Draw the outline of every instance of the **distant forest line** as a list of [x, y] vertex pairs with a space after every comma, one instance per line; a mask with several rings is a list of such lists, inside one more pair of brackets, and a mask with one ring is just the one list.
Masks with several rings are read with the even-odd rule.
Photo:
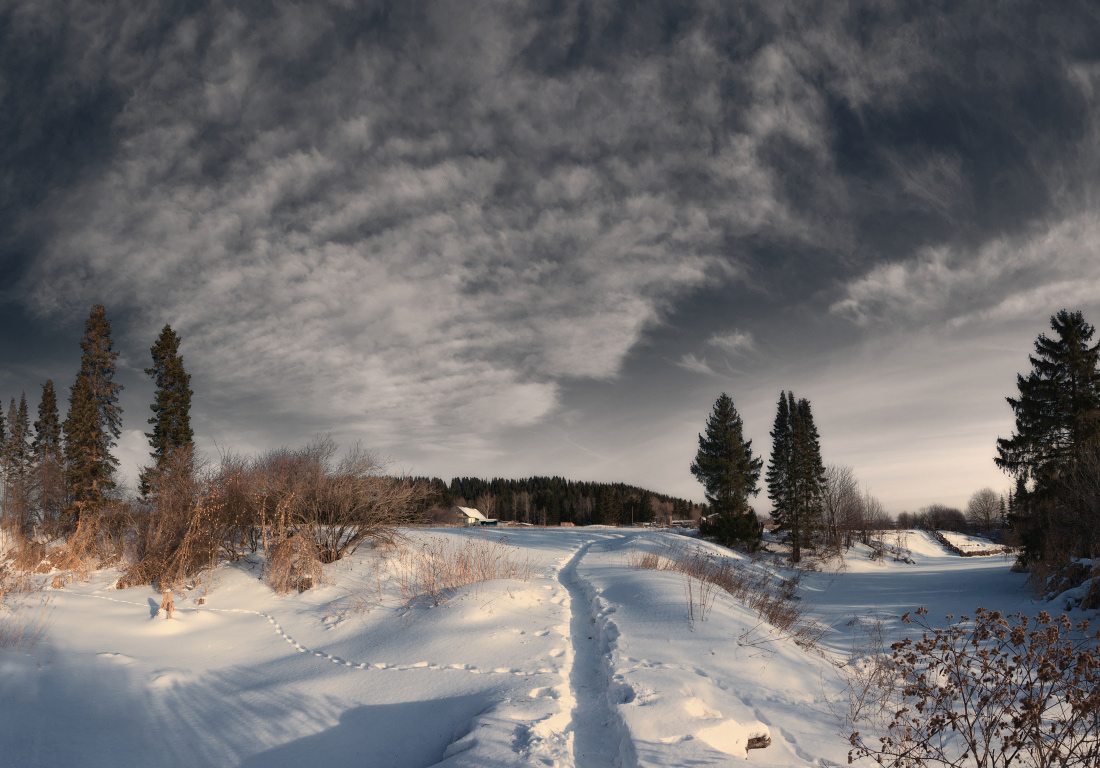
[[705, 505], [626, 484], [574, 481], [555, 476], [517, 479], [462, 477], [453, 478], [449, 483], [439, 478], [417, 478], [430, 488], [423, 511], [429, 519], [442, 520], [445, 513], [454, 506], [474, 507], [491, 518], [543, 525], [557, 525], [561, 523], [614, 525], [677, 519], [697, 519], [706, 511]]

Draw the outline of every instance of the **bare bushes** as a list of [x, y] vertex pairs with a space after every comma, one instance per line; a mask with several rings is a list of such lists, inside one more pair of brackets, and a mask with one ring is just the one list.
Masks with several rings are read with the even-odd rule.
[[437, 605], [444, 600], [451, 591], [461, 587], [497, 579], [514, 579], [528, 581], [534, 573], [535, 564], [526, 551], [507, 543], [505, 536], [496, 541], [483, 537], [460, 536], [428, 539], [417, 548], [406, 547], [398, 555], [396, 585], [404, 602]]
[[719, 557], [698, 547], [680, 544], [667, 544], [661, 552], [641, 552], [636, 550], [628, 556], [628, 563], [636, 568], [675, 571], [683, 574], [686, 580], [686, 592], [690, 621], [705, 620], [716, 591], [703, 585], [712, 585], [750, 608], [769, 624], [789, 634], [802, 647], [812, 647], [820, 637], [821, 631], [815, 624], [807, 620], [805, 607], [801, 603], [797, 592], [801, 574], [788, 579], [779, 579], [766, 569], [726, 557]]
[[279, 449], [252, 459], [227, 454], [215, 468], [198, 464], [189, 450], [168, 458], [163, 471], [150, 479], [152, 496], [133, 524], [135, 561], [119, 582], [119, 588], [149, 583], [165, 587], [176, 585], [224, 559], [235, 560], [262, 547], [272, 559], [266, 574], [277, 591], [298, 589], [317, 580], [321, 563], [331, 563], [354, 552], [363, 542], [391, 537], [397, 526], [410, 520], [412, 511], [426, 494], [422, 484], [385, 475], [385, 464], [358, 444], [337, 460], [337, 447], [329, 438], [322, 438], [301, 449]]
[[1056, 620], [1044, 612], [1033, 622], [1021, 614], [1007, 616], [979, 608], [972, 623], [965, 615], [943, 629], [929, 626], [924, 608], [902, 618], [923, 630], [920, 641], [904, 640], [892, 644], [888, 673], [870, 681], [871, 707], [864, 701], [849, 715], [851, 758], [870, 756], [880, 764], [900, 768], [935, 766], [999, 768], [1017, 764], [1034, 768], [1090, 768], [1100, 764], [1100, 661], [1096, 658], [1100, 632], [1087, 637], [1088, 622], [1072, 625], [1064, 615]]
[[377, 456], [357, 444], [343, 456], [336, 460], [337, 447], [330, 439], [322, 438], [299, 452], [271, 457], [290, 461], [294, 471], [284, 474], [281, 480], [293, 479], [293, 487], [287, 487], [286, 483], [276, 483], [275, 508], [282, 511], [276, 515], [277, 534], [280, 527], [289, 528], [311, 539], [321, 563], [331, 563], [355, 552], [365, 541], [391, 537], [396, 527], [411, 520], [411, 511], [421, 504], [426, 494], [424, 485], [405, 478], [395, 478], [384, 475], [386, 466]]
[[866, 491], [862, 491], [851, 467], [830, 464], [826, 467], [824, 490], [822, 501], [822, 531], [825, 556], [832, 554], [838, 555], [851, 547], [856, 540], [875, 549], [874, 537], [876, 533], [892, 527], [891, 521], [881, 501]]
[[896, 684], [895, 665], [886, 646], [886, 631], [884, 622], [879, 618], [866, 626], [861, 618], [857, 617], [849, 624], [866, 628], [866, 635], [861, 642], [855, 642], [846, 662], [838, 664], [844, 685], [844, 696], [840, 704], [830, 701], [829, 705], [834, 715], [842, 722], [848, 733], [862, 727], [862, 723], [882, 724], [892, 714], [887, 710], [893, 702], [887, 694]]
[[106, 559], [107, 552], [117, 555], [117, 550], [108, 543], [110, 539], [99, 535], [99, 527], [90, 523], [86, 526], [78, 529], [66, 540], [51, 546], [19, 534], [9, 535], [11, 545], [2, 561], [17, 574], [45, 574], [55, 570], [69, 571], [83, 579], [91, 569]]
[[204, 477], [205, 466], [196, 463], [193, 449], [188, 447], [176, 451], [165, 459], [159, 472], [149, 475], [148, 482], [152, 492], [150, 500], [134, 515], [132, 526], [135, 561], [118, 581], [119, 589], [146, 584], [155, 584], [163, 590], [170, 590], [201, 570], [216, 563], [219, 551], [227, 544], [227, 524], [234, 514], [220, 503], [221, 478], [217, 475]]
[[49, 598], [35, 599], [30, 597], [41, 590], [27, 571], [17, 571], [9, 565], [0, 566], [0, 650], [30, 650], [49, 634]]
[[9, 547], [3, 559], [14, 571], [24, 573], [34, 572], [46, 557], [46, 549], [44, 545], [26, 537], [20, 533], [14, 532], [7, 537], [10, 543]]
[[265, 566], [265, 576], [268, 584], [277, 594], [286, 594], [292, 592], [303, 592], [322, 582], [324, 575], [315, 545], [309, 537], [297, 533], [281, 540], [269, 550]]

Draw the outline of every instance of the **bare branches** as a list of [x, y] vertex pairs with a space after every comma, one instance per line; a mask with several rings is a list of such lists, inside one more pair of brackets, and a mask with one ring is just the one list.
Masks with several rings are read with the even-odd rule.
[[340, 457], [335, 443], [326, 436], [301, 449], [281, 449], [250, 459], [227, 454], [213, 470], [197, 463], [190, 447], [176, 450], [150, 479], [152, 491], [148, 506], [132, 520], [132, 532], [138, 559], [119, 582], [120, 587], [149, 583], [173, 586], [222, 559], [236, 559], [261, 547], [271, 556], [277, 555], [279, 575], [273, 577], [279, 589], [299, 588], [315, 580], [318, 571], [306, 562], [331, 563], [354, 552], [366, 540], [391, 538], [396, 527], [407, 522], [427, 492], [422, 484], [385, 474], [385, 463], [358, 444]]
[[967, 505], [966, 516], [967, 523], [976, 530], [989, 532], [995, 529], [999, 521], [999, 511], [1000, 497], [993, 489], [988, 487], [975, 492], [971, 497]]
[[[978, 608], [973, 623], [964, 615], [944, 629], [930, 627], [923, 608], [902, 618], [924, 630], [920, 640], [906, 639], [893, 644], [890, 662], [894, 674], [872, 684], [881, 710], [893, 713], [878, 730], [877, 739], [856, 730], [850, 734], [850, 758], [870, 756], [883, 765], [898, 767], [935, 766], [1001, 768], [1016, 764], [1038, 768], [1089, 768], [1100, 764], [1100, 665], [1095, 648], [1100, 632], [1087, 638], [1088, 622], [1072, 625], [1064, 615], [1056, 620], [1044, 612], [1033, 622], [1021, 614], [1007, 616]], [[848, 720], [855, 730], [867, 719], [854, 706]]]

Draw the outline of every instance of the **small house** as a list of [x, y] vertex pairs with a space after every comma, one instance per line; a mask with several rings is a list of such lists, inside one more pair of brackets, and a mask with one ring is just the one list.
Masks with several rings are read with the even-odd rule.
[[485, 515], [475, 508], [456, 506], [451, 511], [453, 518], [456, 522], [470, 526], [484, 525], [485, 526], [496, 526], [499, 520], [487, 518]]

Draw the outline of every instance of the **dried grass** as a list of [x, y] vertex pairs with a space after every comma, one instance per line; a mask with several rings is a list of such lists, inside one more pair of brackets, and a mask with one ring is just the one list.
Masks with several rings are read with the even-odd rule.
[[41, 598], [30, 598], [42, 590], [28, 571], [16, 571], [4, 566], [0, 571], [0, 650], [26, 651], [32, 649], [48, 636], [50, 615], [49, 604], [49, 594]]
[[16, 533], [12, 536], [13, 546], [8, 550], [5, 559], [15, 571], [28, 573], [33, 572], [47, 572], [38, 570], [46, 555], [46, 549], [43, 544], [27, 538], [21, 534]]
[[807, 611], [797, 595], [801, 572], [788, 579], [780, 579], [764, 568], [746, 565], [741, 561], [707, 552], [700, 547], [669, 543], [660, 552], [635, 550], [626, 556], [628, 564], [638, 569], [677, 571], [685, 576], [685, 591], [690, 623], [705, 620], [717, 591], [723, 591], [750, 608], [769, 624], [786, 633], [800, 645], [807, 648], [815, 647], [824, 630], [807, 619]]
[[516, 579], [529, 582], [536, 565], [527, 551], [506, 543], [506, 536], [494, 541], [486, 537], [462, 537], [430, 538], [417, 548], [405, 547], [396, 554], [396, 585], [403, 600], [408, 604], [437, 605], [446, 600], [455, 589], [497, 579]]

